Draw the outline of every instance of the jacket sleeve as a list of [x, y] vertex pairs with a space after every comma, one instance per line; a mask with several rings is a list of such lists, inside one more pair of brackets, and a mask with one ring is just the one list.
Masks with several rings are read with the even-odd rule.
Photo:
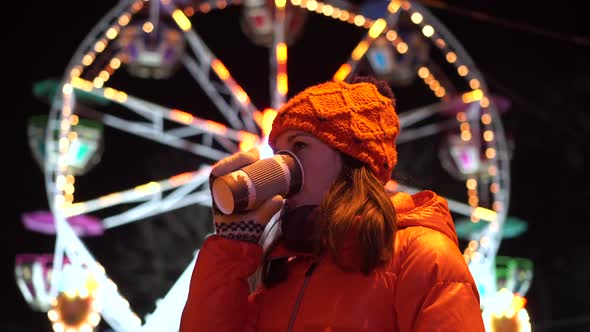
[[180, 325], [180, 332], [208, 331], [223, 332], [227, 331], [236, 332], [249, 331], [253, 329], [254, 319], [249, 313], [255, 312], [249, 306], [249, 288], [248, 279], [255, 271], [259, 265], [262, 257], [262, 247], [257, 244], [223, 238], [216, 235], [210, 235], [205, 241], [199, 252], [191, 278], [188, 296], [182, 313]]
[[403, 332], [412, 331], [416, 332], [425, 331], [485, 331], [480, 305], [478, 291], [470, 271], [456, 244], [443, 234], [425, 227], [408, 245], [401, 253], [401, 264], [398, 276], [396, 298], [396, 311], [399, 330]]

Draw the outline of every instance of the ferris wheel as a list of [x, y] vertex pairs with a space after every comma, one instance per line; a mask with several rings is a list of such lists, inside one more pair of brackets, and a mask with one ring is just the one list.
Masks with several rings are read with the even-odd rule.
[[[348, 81], [355, 75], [373, 75], [390, 83], [398, 99], [398, 111], [402, 128], [398, 141], [400, 164], [386, 189], [412, 193], [424, 189], [432, 189], [446, 198], [455, 220], [464, 219], [481, 226], [469, 236], [462, 250], [479, 288], [483, 307], [487, 306], [496, 290], [495, 257], [502, 239], [501, 231], [507, 215], [510, 189], [509, 153], [500, 115], [503, 106], [501, 98], [492, 95], [473, 60], [452, 33], [426, 8], [414, 1], [367, 2], [361, 6], [342, 0], [321, 2], [316, 0], [168, 1], [121, 0], [96, 24], [80, 44], [65, 70], [62, 80], [53, 85], [54, 96], [43, 132], [45, 184], [56, 238], [54, 256], [42, 259], [45, 267], [51, 265], [46, 296], [38, 301], [39, 306], [47, 309], [56, 329], [73, 326], [63, 319], [58, 300], [66, 280], [84, 280], [85, 299], [92, 299], [94, 316], [76, 326], [87, 325], [90, 330], [102, 319], [115, 331], [161, 331], [180, 319], [194, 258], [151, 315], [144, 319], [135, 314], [106, 271], [85, 243], [83, 235], [96, 234], [190, 205], [211, 206], [208, 182], [210, 166], [216, 161], [238, 151], [256, 147], [269, 154], [266, 138], [276, 110], [287, 100], [290, 89], [289, 69], [299, 54], [330, 53], [331, 49], [295, 50], [304, 31], [310, 31], [315, 19], [350, 31], [350, 37], [337, 38], [342, 47], [329, 63], [333, 71], [325, 77], [314, 76], [314, 80]], [[182, 150], [199, 161], [194, 168], [138, 183], [136, 178], [119, 179], [111, 186], [93, 182], [91, 173], [85, 174], [98, 160], [104, 145], [124, 143], [108, 140], [106, 128], [148, 141], [171, 151]], [[207, 15], [222, 15], [238, 15], [241, 31], [229, 32], [223, 43], [244, 42], [255, 44], [266, 68], [253, 79], [238, 78], [233, 72], [248, 72], [254, 64], [240, 60], [243, 49], [236, 45], [230, 54], [216, 54], [216, 48], [199, 27]], [[30, 225], [47, 223], [46, 216], [31, 216]], [[257, 93], [269, 98], [257, 106], [252, 95]], [[120, 168], [136, 164], [126, 161], [124, 154], [118, 162]], [[104, 188], [104, 192], [88, 194], [88, 186]], [[291, 73], [304, 81], [308, 72]], [[260, 93], [261, 86], [268, 87], [267, 93]], [[224, 31], [232, 27], [213, 26]], [[321, 29], [310, 33], [321, 35]]]

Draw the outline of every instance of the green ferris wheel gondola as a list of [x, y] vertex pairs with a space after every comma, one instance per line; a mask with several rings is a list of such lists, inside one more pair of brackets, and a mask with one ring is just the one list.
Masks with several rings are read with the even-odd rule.
[[[54, 79], [47, 79], [40, 81], [36, 82], [33, 86], [33, 92], [34, 96], [40, 99], [47, 101], [52, 101], [61, 85], [60, 80]], [[74, 89], [76, 96], [80, 102], [90, 106], [107, 106], [112, 102], [108, 99], [95, 94], [90, 93], [80, 89]]]
[[[68, 164], [69, 171], [74, 175], [79, 175], [84, 174], [98, 163], [101, 159], [104, 148], [103, 135], [104, 127], [102, 123], [88, 119], [80, 118], [72, 131], [76, 131], [76, 139], [71, 142], [69, 153], [65, 156]], [[30, 117], [29, 116], [27, 129], [29, 146], [37, 163], [42, 167], [46, 162], [55, 163], [55, 159], [58, 155], [57, 149], [57, 144], [54, 140], [49, 143], [50, 154], [46, 157], [47, 147], [46, 132], [49, 118], [45, 115], [35, 115]], [[54, 128], [54, 136], [58, 134], [57, 128]]]

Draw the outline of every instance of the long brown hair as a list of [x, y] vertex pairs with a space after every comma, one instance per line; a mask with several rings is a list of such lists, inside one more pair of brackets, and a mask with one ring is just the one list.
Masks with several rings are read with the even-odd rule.
[[[324, 197], [319, 207], [314, 230], [314, 254], [318, 256], [327, 253], [332, 255], [339, 266], [346, 270], [353, 268], [365, 274], [369, 274], [377, 266], [390, 260], [393, 254], [393, 244], [397, 223], [397, 216], [389, 195], [380, 181], [368, 167], [361, 162], [342, 153], [343, 169]], [[262, 265], [250, 279], [251, 291], [261, 281], [267, 287], [271, 287], [287, 278], [288, 266], [286, 259], [268, 260], [268, 256], [276, 242], [276, 238], [265, 251]], [[345, 266], [342, 248], [351, 230], [357, 235], [357, 246], [360, 257], [360, 266]]]
[[357, 235], [357, 246], [360, 256], [360, 272], [367, 274], [381, 264], [390, 260], [393, 254], [393, 244], [397, 223], [397, 216], [389, 195], [380, 181], [369, 168], [358, 160], [343, 154], [343, 168], [339, 176], [328, 191], [319, 207], [316, 232], [315, 245], [316, 254], [320, 255], [326, 252], [332, 255], [337, 263], [343, 268], [342, 246], [353, 229]]

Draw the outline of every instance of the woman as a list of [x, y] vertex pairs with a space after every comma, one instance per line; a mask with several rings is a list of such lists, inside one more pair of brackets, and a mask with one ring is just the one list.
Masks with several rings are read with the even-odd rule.
[[[484, 331], [477, 288], [459, 249], [453, 222], [446, 201], [431, 191], [423, 191], [414, 195], [400, 193], [390, 196], [384, 188], [397, 161], [395, 141], [400, 129], [392, 92], [385, 83], [364, 77], [352, 83], [328, 82], [310, 87], [295, 96], [278, 111], [268, 141], [275, 151], [288, 150], [296, 154], [304, 169], [304, 186], [299, 193], [284, 200], [279, 195], [271, 198], [255, 210], [241, 215], [223, 215], [213, 206], [216, 233], [208, 237], [201, 249], [193, 273], [187, 301], [182, 316], [179, 331]], [[249, 152], [236, 154], [217, 163], [212, 170], [212, 177], [223, 175], [258, 160], [257, 149]], [[264, 252], [260, 242], [265, 225], [280, 210], [278, 236]], [[254, 275], [260, 277], [255, 289], [250, 292], [249, 279]]]

